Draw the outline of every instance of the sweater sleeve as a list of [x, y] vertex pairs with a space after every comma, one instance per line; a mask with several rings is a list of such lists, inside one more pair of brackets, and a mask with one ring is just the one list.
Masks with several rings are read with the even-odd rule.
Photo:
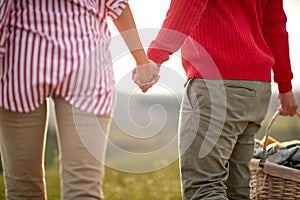
[[263, 31], [264, 37], [274, 57], [275, 61], [273, 68], [274, 76], [274, 80], [278, 85], [279, 92], [282, 93], [289, 92], [292, 88], [291, 79], [292, 81], [293, 75], [291, 69], [289, 53], [288, 34], [286, 30], [286, 25], [287, 19], [285, 13], [283, 9], [283, 0], [269, 0], [264, 10]]
[[155, 63], [160, 64], [169, 59], [170, 55], [175, 52], [183, 45], [186, 38], [190, 35], [194, 28], [199, 22], [202, 15], [206, 7], [208, 0], [172, 0], [161, 30], [159, 32], [155, 40], [151, 44], [147, 52], [149, 59], [153, 60]]

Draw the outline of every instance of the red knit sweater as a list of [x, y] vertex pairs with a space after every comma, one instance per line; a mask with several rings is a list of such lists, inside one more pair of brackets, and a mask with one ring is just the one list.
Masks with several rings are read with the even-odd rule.
[[225, 79], [242, 80], [271, 81], [271, 68], [274, 73], [274, 81], [278, 83], [279, 91], [284, 94], [292, 89], [291, 80], [293, 77], [290, 64], [289, 55], [288, 34], [286, 30], [286, 16], [283, 9], [283, 4], [282, 0], [172, 0], [161, 30], [153, 42], [148, 50], [148, 57], [158, 64], [160, 64], [169, 59], [169, 56], [180, 48], [184, 68], [188, 78], [194, 77], [203, 78], [216, 79], [220, 78]]

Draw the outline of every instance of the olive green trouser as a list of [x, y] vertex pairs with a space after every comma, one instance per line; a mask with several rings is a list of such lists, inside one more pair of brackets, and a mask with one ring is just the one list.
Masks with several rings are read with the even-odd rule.
[[[101, 182], [104, 173], [103, 164], [106, 146], [106, 140], [105, 133], [107, 133], [110, 121], [110, 115], [96, 116], [76, 109], [59, 97], [54, 100], [58, 134], [58, 140], [60, 155], [61, 179], [61, 185], [62, 199], [67, 200], [81, 200], [102, 199]], [[26, 199], [35, 200], [41, 200], [46, 199], [45, 179], [44, 170], [45, 132], [47, 125], [47, 105], [44, 104], [33, 112], [27, 113], [16, 113], [0, 109], [0, 134], [1, 154], [3, 166], [7, 200], [22, 200]]]
[[250, 187], [249, 189], [250, 173], [248, 165], [252, 157], [254, 145], [254, 138], [259, 129], [268, 109], [269, 102], [271, 94], [271, 84], [267, 82], [254, 81], [224, 80], [223, 81], [202, 79], [190, 79], [187, 83], [180, 111], [179, 128], [179, 138], [180, 164], [182, 191], [183, 199], [209, 199], [222, 200], [220, 199], [244, 200], [249, 199]]

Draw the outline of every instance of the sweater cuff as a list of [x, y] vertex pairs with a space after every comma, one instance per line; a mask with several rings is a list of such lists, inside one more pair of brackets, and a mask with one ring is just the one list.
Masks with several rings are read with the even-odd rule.
[[278, 84], [279, 93], [286, 93], [292, 90], [292, 85], [291, 81], [287, 81], [289, 82], [279, 83]]
[[157, 64], [160, 65], [164, 62], [170, 59], [169, 58], [170, 53], [166, 51], [159, 49], [149, 48], [147, 52], [147, 54], [148, 58]]

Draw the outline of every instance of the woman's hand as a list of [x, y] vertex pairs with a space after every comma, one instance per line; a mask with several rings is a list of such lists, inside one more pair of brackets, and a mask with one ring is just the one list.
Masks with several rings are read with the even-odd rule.
[[137, 67], [133, 70], [132, 74], [132, 78], [135, 83], [141, 88], [144, 93], [156, 83], [159, 79], [159, 69], [158, 65], [153, 62], [154, 61], [149, 60], [148, 63], [141, 65], [137, 65]]

